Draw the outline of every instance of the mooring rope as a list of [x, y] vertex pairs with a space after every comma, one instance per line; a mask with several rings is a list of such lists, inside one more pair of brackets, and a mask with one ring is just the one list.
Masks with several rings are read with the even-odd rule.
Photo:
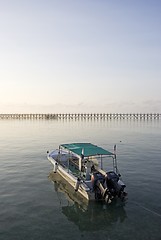
[[130, 201], [129, 203], [132, 203], [147, 211], [161, 218], [161, 214], [158, 213], [153, 210], [150, 209], [134, 201]]

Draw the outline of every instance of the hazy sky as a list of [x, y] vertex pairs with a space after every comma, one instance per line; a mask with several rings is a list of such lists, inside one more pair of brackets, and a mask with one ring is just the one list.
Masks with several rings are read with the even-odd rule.
[[0, 0], [0, 113], [11, 113], [20, 112], [24, 113], [35, 112], [44, 113], [48, 112], [52, 113], [63, 112], [109, 112], [113, 113], [116, 112], [161, 112], [161, 0], [26, 0]]

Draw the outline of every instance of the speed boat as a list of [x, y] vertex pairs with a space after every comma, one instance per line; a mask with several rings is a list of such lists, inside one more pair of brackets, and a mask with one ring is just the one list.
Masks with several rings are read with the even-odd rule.
[[[116, 151], [116, 144], [114, 147], [114, 151], [113, 153], [103, 148], [91, 143], [68, 143], [59, 145], [58, 149], [51, 151], [52, 152], [47, 151], [47, 157], [53, 166], [53, 172], [58, 174], [66, 181], [70, 184], [74, 192], [78, 192], [82, 197], [89, 201], [95, 201], [102, 200], [107, 203], [111, 203], [114, 199], [118, 199], [125, 200], [127, 193], [124, 191], [126, 186], [121, 179], [121, 176], [118, 170], [117, 164]], [[109, 162], [112, 162], [112, 166], [109, 170]]]

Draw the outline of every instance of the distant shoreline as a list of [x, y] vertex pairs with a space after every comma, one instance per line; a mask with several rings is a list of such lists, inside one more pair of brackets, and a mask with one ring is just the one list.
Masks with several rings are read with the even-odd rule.
[[74, 120], [81, 119], [98, 119], [102, 120], [115, 119], [134, 119], [138, 120], [145, 119], [161, 119], [161, 113], [90, 113], [92, 114], [86, 113], [63, 113], [58, 114], [58, 113], [53, 114], [53, 113], [46, 114], [42, 114], [30, 113], [32, 114], [26, 113], [28, 114], [0, 114], [0, 119], [43, 119], [47, 120], [52, 119], [58, 120], [59, 119], [76, 119]]

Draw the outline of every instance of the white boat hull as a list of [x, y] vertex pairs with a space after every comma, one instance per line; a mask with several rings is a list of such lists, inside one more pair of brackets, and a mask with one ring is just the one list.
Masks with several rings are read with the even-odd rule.
[[[70, 172], [70, 170], [64, 168], [59, 164], [58, 163], [57, 170], [54, 172], [56, 172], [66, 181], [73, 187], [73, 190], [75, 190], [75, 187], [77, 183], [77, 177], [73, 176]], [[81, 182], [77, 191], [80, 194], [86, 199], [89, 201], [94, 201], [95, 199], [95, 193], [88, 187], [87, 187], [85, 183]], [[57, 163], [52, 157], [48, 156], [48, 160], [50, 161], [54, 168], [53, 171], [55, 170], [55, 164], [57, 164]]]

